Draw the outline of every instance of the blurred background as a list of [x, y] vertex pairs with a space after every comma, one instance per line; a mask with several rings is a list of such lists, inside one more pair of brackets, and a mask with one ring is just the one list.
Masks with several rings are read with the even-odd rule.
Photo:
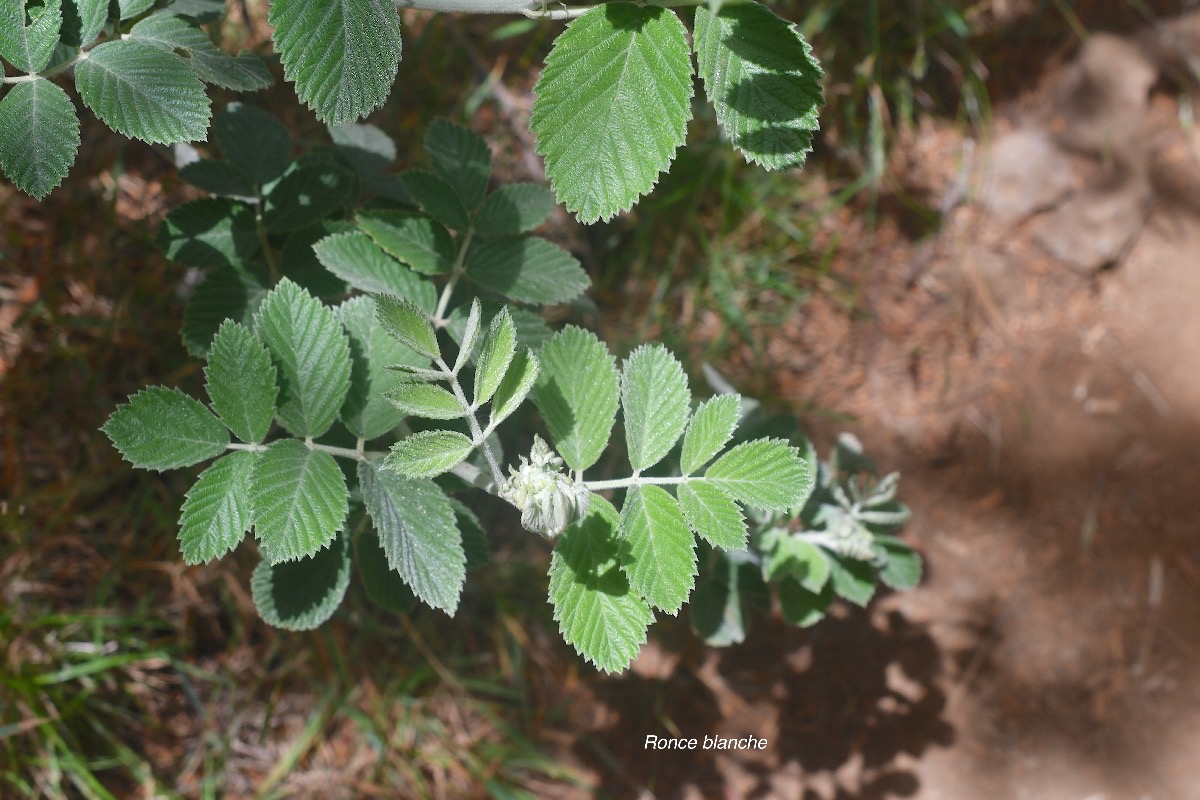
[[[825, 67], [827, 103], [815, 154], [803, 171], [767, 174], [742, 163], [702, 105], [672, 172], [630, 215], [586, 230], [560, 212], [547, 232], [579, 256], [595, 282], [593, 324], [619, 353], [650, 339], [717, 366], [738, 389], [799, 416], [822, 453], [843, 429], [857, 434], [883, 471], [899, 470], [913, 518], [903, 534], [927, 559], [922, 587], [860, 609], [842, 606], [809, 631], [760, 617], [743, 645], [707, 650], [680, 619], [663, 618], [627, 675], [600, 677], [559, 639], [545, 596], [546, 551], [516, 532], [499, 505], [490, 517], [493, 565], [473, 575], [454, 623], [427, 609], [391, 618], [372, 610], [355, 588], [332, 623], [309, 635], [274, 631], [260, 622], [247, 593], [252, 553], [197, 568], [182, 565], [174, 532], [189, 475], [134, 472], [97, 430], [118, 402], [148, 383], [198, 387], [203, 376], [178, 339], [185, 268], [165, 261], [152, 242], [164, 213], [196, 196], [161, 155], [85, 120], [80, 160], [65, 183], [41, 204], [0, 185], [0, 797], [774, 798], [860, 800], [900, 797], [1088, 800], [1196, 798], [1200, 779], [1200, 273], [1199, 11], [1195, 0], [813, 0], [772, 6], [803, 29]], [[454, 117], [489, 137], [501, 180], [542, 180], [527, 124], [536, 72], [561, 24], [404, 13], [405, 57], [391, 101], [371, 118], [412, 154], [434, 116]], [[765, 752], [645, 752], [645, 735], [767, 737]], [[225, 47], [270, 50], [263, 2], [234, 3], [218, 35]], [[296, 141], [317, 142], [324, 133], [273, 67], [278, 84], [254, 99], [287, 120]]]

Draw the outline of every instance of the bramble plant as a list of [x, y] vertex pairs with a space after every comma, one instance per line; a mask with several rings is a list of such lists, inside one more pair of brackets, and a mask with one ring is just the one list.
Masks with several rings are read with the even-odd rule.
[[[175, 389], [154, 386], [130, 397], [103, 429], [133, 465], [161, 471], [218, 459], [201, 474], [182, 505], [179, 534], [185, 561], [195, 564], [225, 555], [253, 529], [263, 561], [252, 576], [252, 595], [265, 621], [294, 631], [319, 626], [337, 610], [356, 566], [369, 595], [390, 610], [409, 608], [412, 598], [453, 615], [470, 566], [486, 560], [487, 541], [468, 503], [473, 492], [485, 491], [513, 505], [524, 528], [554, 542], [548, 594], [564, 639], [603, 671], [622, 670], [635, 658], [656, 610], [677, 615], [697, 586], [699, 541], [714, 566], [702, 578], [694, 627], [714, 644], [743, 638], [742, 608], [756, 592], [739, 568], [751, 564], [763, 580], [777, 584], [785, 616], [800, 625], [817, 621], [835, 593], [865, 604], [879, 577], [895, 587], [914, 583], [913, 553], [869, 526], [903, 522], [904, 508], [892, 504], [894, 476], [872, 490], [776, 435], [748, 436], [740, 397], [724, 393], [694, 404], [684, 368], [662, 345], [639, 345], [620, 365], [594, 333], [569, 325], [554, 333], [530, 308], [573, 301], [588, 287], [588, 277], [570, 253], [528, 232], [544, 223], [554, 205], [549, 191], [531, 184], [504, 185], [490, 192], [490, 150], [477, 134], [446, 121], [434, 122], [425, 139], [431, 169], [382, 174], [396, 156], [392, 140], [372, 125], [351, 125], [331, 130], [334, 145], [290, 161], [287, 133], [262, 111], [234, 104], [214, 122], [225, 159], [207, 158], [182, 173], [199, 186], [233, 195], [190, 202], [167, 216], [159, 235], [171, 257], [208, 272], [188, 303], [184, 341], [206, 359], [207, 405]], [[592, 475], [605, 453], [622, 449], [628, 470], [618, 477]], [[517, 412], [531, 399], [550, 439], [547, 444]], [[500, 433], [529, 453], [505, 466]], [[369, 189], [392, 193], [401, 186], [414, 202], [406, 209]], [[250, 131], [226, 147], [227, 130]], [[623, 447], [611, 440], [620, 415]]]

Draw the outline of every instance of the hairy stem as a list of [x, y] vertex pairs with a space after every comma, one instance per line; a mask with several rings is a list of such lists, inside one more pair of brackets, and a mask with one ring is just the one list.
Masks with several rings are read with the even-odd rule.
[[452, 391], [462, 407], [474, 442], [484, 454], [493, 478], [494, 484], [497, 490], [506, 484], [501, 467], [487, 440], [487, 436], [476, 418], [473, 408], [467, 399], [464, 391], [456, 375], [453, 375], [447, 363], [440, 357], [436, 359], [437, 365], [446, 372], [450, 373], [448, 378]]
[[277, 257], [270, 245], [263, 214], [264, 200], [260, 186], [256, 184], [255, 189], [256, 202], [255, 207], [255, 218], [256, 232], [260, 242], [260, 246], [265, 258], [272, 284], [277, 283], [280, 278], [280, 271]]
[[609, 489], [626, 488], [638, 485], [679, 485], [698, 479], [690, 476], [672, 477], [649, 477], [636, 475], [628, 478], [602, 481], [586, 481], [582, 483], [590, 490], [595, 491]]
[[468, 229], [459, 248], [448, 282], [443, 288], [431, 322], [437, 328], [445, 328], [449, 321], [445, 314], [457, 283], [465, 271], [464, 267], [466, 254], [474, 233], [473, 229]]

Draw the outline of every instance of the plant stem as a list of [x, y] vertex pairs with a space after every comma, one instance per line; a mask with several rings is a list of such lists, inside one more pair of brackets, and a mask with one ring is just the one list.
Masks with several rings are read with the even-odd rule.
[[629, 478], [601, 481], [585, 481], [584, 484], [589, 490], [594, 491], [609, 489], [626, 488], [638, 485], [679, 485], [698, 479], [690, 476], [672, 477], [648, 477], [635, 475]]
[[431, 321], [436, 328], [445, 328], [449, 321], [444, 316], [457, 283], [461, 277], [465, 273], [464, 266], [466, 254], [473, 235], [473, 229], [468, 229], [464, 236], [453, 266], [449, 280], [443, 289]]
[[[450, 374], [448, 379], [453, 392], [465, 413], [465, 417], [472, 435], [473, 440], [483, 453], [491, 471], [494, 484], [497, 490], [506, 483], [499, 463], [487, 440], [487, 436], [479, 424], [475, 416], [474, 409], [467, 399], [464, 391], [456, 375]], [[450, 366], [439, 356], [435, 361], [446, 373], [451, 373]]]
[[262, 193], [261, 186], [256, 184], [255, 189], [255, 196], [257, 201], [255, 205], [255, 217], [256, 231], [268, 269], [272, 285], [279, 281], [280, 275], [278, 260], [273, 250], [271, 249], [263, 215], [264, 199]]
[[88, 51], [82, 49], [69, 59], [43, 72], [12, 76], [0, 76], [0, 82], [12, 84], [35, 81], [39, 79], [49, 78], [66, 71], [79, 62], [88, 58]]

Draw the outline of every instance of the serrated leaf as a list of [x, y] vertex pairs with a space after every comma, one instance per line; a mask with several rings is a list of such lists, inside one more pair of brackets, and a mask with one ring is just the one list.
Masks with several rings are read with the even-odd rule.
[[128, 36], [183, 59], [200, 80], [235, 91], [253, 91], [270, 86], [271, 78], [264, 64], [257, 56], [249, 54], [233, 57], [219, 49], [195, 20], [170, 12], [160, 12], [147, 17], [133, 26]]
[[554, 210], [554, 195], [544, 187], [528, 183], [515, 183], [502, 186], [488, 196], [486, 200], [476, 213], [472, 225], [475, 232], [481, 235], [509, 235], [527, 232], [544, 224]]
[[6, 177], [19, 189], [40, 200], [60, 184], [74, 162], [80, 143], [80, 124], [75, 108], [67, 95], [61, 88], [45, 79], [37, 79], [12, 85], [0, 103], [0, 165]]
[[168, 258], [186, 265], [204, 269], [223, 266], [236, 267], [249, 263], [260, 247], [253, 212], [244, 204], [230, 199], [207, 198], [187, 203], [169, 213], [158, 228], [157, 243]]
[[91, 44], [96, 39], [107, 20], [108, 10], [108, 0], [64, 0], [62, 8], [63, 22], [60, 39], [63, 44], [72, 47], [79, 47]]
[[453, 371], [456, 376], [472, 357], [482, 325], [482, 310], [478, 299], [473, 299], [459, 341], [460, 348], [453, 367]]
[[687, 124], [691, 117], [692, 67], [685, 28], [675, 13], [667, 9], [617, 2], [593, 8], [571, 22], [554, 44], [535, 90], [531, 127], [537, 136], [537, 152], [545, 158], [546, 172], [560, 201], [585, 224], [609, 218], [629, 208], [653, 187], [684, 141]]
[[315, 629], [332, 617], [341, 603], [350, 581], [351, 561], [345, 535], [336, 538], [328, 549], [297, 561], [272, 565], [264, 561], [257, 566], [251, 578], [251, 591], [253, 600], [263, 620], [274, 627], [292, 631], [303, 631]]
[[690, 397], [687, 378], [679, 362], [662, 345], [643, 345], [633, 351], [624, 364], [621, 385], [627, 446], [631, 465], [636, 470], [642, 470], [659, 462], [675, 444], [687, 424]]
[[512, 300], [539, 305], [565, 303], [577, 298], [591, 284], [587, 274], [572, 255], [558, 246], [539, 237], [512, 236], [492, 239], [470, 249], [466, 266], [468, 276], [477, 283]]
[[211, 107], [202, 83], [182, 60], [143, 42], [132, 39], [122, 39], [98, 44], [75, 66], [75, 83], [83, 102], [115, 132], [150, 143], [169, 144], [206, 139]]
[[274, 29], [273, 38], [284, 67], [285, 78], [295, 83], [298, 97], [327, 125], [341, 125], [365, 116], [385, 102], [395, 79], [401, 55], [401, 37], [396, 6], [387, 0], [332, 0], [315, 4], [307, 0], [275, 0], [269, 7], [268, 20]]
[[914, 588], [919, 584], [922, 576], [922, 557], [904, 542], [892, 536], [878, 535], [875, 538], [875, 549], [886, 557], [886, 564], [879, 571], [879, 579], [887, 586], [896, 590], [906, 590]]
[[382, 467], [380, 462], [359, 462], [358, 473], [364, 500], [391, 568], [398, 573], [422, 601], [453, 616], [457, 608], [465, 580], [466, 559], [462, 541], [450, 503], [436, 484], [428, 480], [408, 480]]
[[810, 542], [786, 532], [781, 532], [764, 566], [766, 577], [770, 580], [778, 580], [786, 576], [798, 582], [807, 590], [814, 593], [820, 592], [829, 579], [832, 569], [830, 558], [823, 550]]
[[821, 85], [822, 71], [800, 31], [758, 2], [723, 5], [718, 13], [700, 6], [696, 11], [693, 43], [707, 96], [716, 109], [717, 118], [733, 144], [748, 160], [772, 170], [802, 164], [812, 145], [813, 134], [818, 128], [818, 107], [823, 104]]
[[424, 311], [411, 300], [406, 297], [396, 297], [386, 294], [375, 295], [377, 317], [383, 329], [420, 355], [434, 360], [441, 355], [435, 332]]
[[353, 231], [353, 226], [349, 222], [332, 219], [325, 219], [317, 224], [305, 227], [289, 234], [279, 252], [278, 262], [282, 276], [289, 278], [312, 294], [328, 302], [349, 292], [347, 282], [327, 269], [321, 262], [314, 251], [314, 245], [326, 236]]
[[781, 439], [760, 439], [738, 445], [724, 454], [706, 470], [705, 477], [743, 504], [769, 511], [781, 511], [796, 505], [810, 492], [813, 479], [805, 461], [798, 456], [798, 450]]
[[424, 431], [414, 434], [392, 446], [383, 466], [411, 478], [433, 477], [451, 470], [465, 459], [474, 448], [472, 441], [461, 433], [450, 431]]
[[474, 381], [474, 403], [477, 408], [490, 400], [503, 378], [516, 351], [516, 332], [508, 309], [503, 307], [492, 321], [481, 345]]
[[119, 20], [125, 21], [140, 15], [154, 6], [156, 0], [117, 0], [117, 7], [119, 11]]
[[186, 182], [211, 194], [236, 197], [252, 198], [255, 193], [254, 185], [250, 178], [229, 162], [212, 159], [200, 159], [180, 167], [178, 174]]
[[407, 170], [399, 174], [402, 184], [410, 195], [430, 217], [454, 230], [466, 230], [470, 224], [469, 212], [453, 185], [436, 173], [423, 170]]
[[288, 165], [292, 146], [287, 130], [274, 116], [256, 107], [240, 103], [230, 103], [214, 120], [213, 131], [222, 154], [257, 183], [264, 184], [281, 176]]
[[222, 323], [228, 318], [248, 325], [252, 324], [254, 315], [268, 291], [264, 283], [256, 275], [226, 266], [211, 271], [193, 292], [185, 308], [181, 335], [188, 352], [199, 359], [207, 356], [213, 339]]
[[360, 175], [367, 176], [378, 174], [392, 164], [398, 155], [395, 142], [377, 126], [363, 123], [350, 123], [345, 125], [329, 127], [330, 135], [340, 152]]
[[449, 272], [455, 262], [457, 249], [454, 240], [443, 225], [426, 216], [393, 210], [361, 211], [357, 217], [359, 227], [384, 251], [419, 272], [432, 275]]
[[263, 216], [268, 232], [275, 233], [295, 230], [318, 222], [348, 201], [353, 190], [355, 181], [354, 174], [334, 163], [311, 160], [306, 162], [294, 162], [277, 181], [268, 188], [263, 207]]
[[350, 387], [345, 403], [339, 413], [348, 430], [356, 436], [369, 440], [382, 435], [396, 426], [403, 417], [403, 413], [386, 400], [384, 395], [403, 382], [403, 377], [388, 367], [399, 365], [426, 366], [430, 362], [398, 342], [384, 331], [376, 319], [374, 303], [371, 298], [359, 296], [348, 300], [334, 310], [349, 335], [352, 364]]
[[363, 585], [372, 601], [388, 611], [405, 614], [412, 612], [416, 607], [418, 600], [398, 573], [391, 569], [378, 536], [369, 534], [357, 536], [355, 548], [356, 561]]
[[316, 437], [326, 432], [335, 420], [349, 389], [351, 362], [347, 335], [331, 310], [285, 277], [264, 299], [255, 317], [255, 330], [270, 352], [278, 373], [279, 394], [277, 415], [283, 427], [297, 436]]
[[821, 591], [816, 593], [807, 590], [796, 581], [786, 577], [779, 585], [779, 596], [780, 606], [784, 620], [789, 624], [804, 627], [810, 627], [822, 619], [833, 597], [833, 586], [828, 582]]
[[348, 512], [349, 495], [344, 477], [334, 458], [327, 452], [310, 449], [297, 439], [282, 439], [267, 446], [251, 473], [249, 500], [262, 555], [271, 564], [306, 558], [330, 544], [342, 529]]
[[223, 456], [206, 469], [188, 491], [181, 509], [179, 539], [185, 564], [200, 564], [222, 556], [236, 548], [252, 525], [248, 496], [249, 478], [259, 455], [251, 452], [237, 452]]
[[465, 415], [465, 411], [452, 393], [440, 387], [423, 383], [407, 383], [399, 386], [386, 393], [386, 399], [396, 407], [408, 415], [441, 420], [461, 418]]
[[582, 471], [592, 466], [599, 458], [608, 442], [617, 412], [619, 392], [619, 376], [607, 347], [592, 333], [574, 326], [568, 326], [544, 343], [541, 353], [541, 374], [533, 393], [535, 402], [546, 424], [556, 450], [573, 470]]
[[221, 326], [212, 342], [205, 369], [206, 387], [214, 411], [238, 438], [247, 443], [260, 443], [268, 432], [274, 413], [277, 394], [276, 372], [266, 348], [246, 326], [228, 319]]
[[227, 429], [202, 403], [179, 390], [160, 386], [147, 388], [129, 397], [129, 402], [119, 406], [101, 428], [125, 459], [138, 468], [161, 471], [193, 465], [223, 453], [230, 441]]
[[[3, 0], [0, 4], [0, 55], [19, 70], [28, 73], [38, 72], [47, 65], [58, 41], [60, 29], [63, 23], [62, 0], [54, 0], [29, 6], [27, 0]], [[26, 25], [27, 15], [31, 21]]]
[[831, 569], [829, 584], [837, 595], [853, 603], [865, 607], [873, 596], [876, 588], [876, 569], [870, 562], [832, 554], [829, 557]]
[[517, 351], [494, 396], [490, 414], [489, 429], [493, 429], [516, 410], [528, 395], [539, 373], [539, 363], [530, 348]]
[[765, 595], [769, 599], [768, 590], [753, 564], [737, 561], [715, 553], [707, 568], [702, 570], [690, 603], [690, 619], [693, 630], [710, 647], [724, 647], [745, 641], [747, 627], [745, 598], [760, 598]]
[[736, 395], [719, 395], [701, 403], [692, 416], [684, 436], [681, 457], [681, 469], [684, 475], [692, 474], [719, 453], [732, 436], [741, 414], [741, 398]]
[[585, 518], [572, 525], [558, 538], [549, 569], [549, 600], [563, 637], [578, 653], [604, 672], [619, 672], [627, 668], [646, 639], [646, 633], [653, 616], [648, 604], [630, 589], [629, 583], [618, 562], [617, 513], [605, 499], [593, 495], [589, 513]]
[[312, 246], [319, 262], [330, 272], [360, 291], [408, 296], [419, 291], [420, 280], [410, 269], [394, 259], [377, 246], [366, 234], [354, 230], [325, 237]]
[[621, 565], [633, 589], [653, 606], [673, 615], [677, 614], [691, 592], [697, 572], [695, 539], [674, 498], [662, 488], [652, 485], [635, 485], [627, 493], [620, 517], [620, 529], [622, 540]]
[[457, 527], [462, 534], [463, 546], [466, 558], [466, 569], [471, 569], [486, 565], [489, 561], [487, 537], [478, 518], [473, 511], [461, 502], [450, 497], [449, 501], [454, 512]]
[[491, 172], [491, 153], [485, 140], [473, 131], [444, 119], [439, 118], [431, 124], [424, 137], [424, 146], [435, 172], [452, 186], [467, 209], [475, 209], [483, 198]]
[[171, 11], [191, 17], [202, 23], [212, 22], [224, 16], [226, 9], [224, 0], [172, 0], [170, 7]]
[[680, 484], [677, 491], [678, 501], [684, 517], [691, 529], [714, 546], [727, 550], [738, 550], [747, 547], [747, 526], [744, 518], [734, 501], [715, 485], [693, 481]]

